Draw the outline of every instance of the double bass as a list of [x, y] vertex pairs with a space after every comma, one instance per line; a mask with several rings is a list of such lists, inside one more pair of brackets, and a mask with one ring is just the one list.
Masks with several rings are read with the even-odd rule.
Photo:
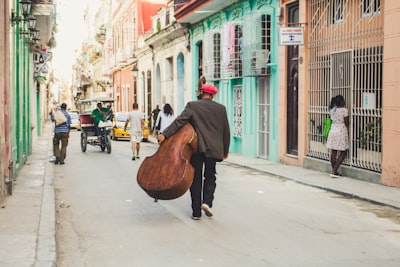
[[137, 175], [137, 181], [140, 187], [151, 197], [157, 202], [157, 200], [168, 200], [177, 198], [183, 195], [189, 188], [193, 182], [194, 169], [190, 162], [191, 154], [198, 150], [198, 141], [196, 133], [191, 125], [187, 123], [173, 135], [161, 143], [156, 153], [151, 156], [145, 158], [139, 168]]

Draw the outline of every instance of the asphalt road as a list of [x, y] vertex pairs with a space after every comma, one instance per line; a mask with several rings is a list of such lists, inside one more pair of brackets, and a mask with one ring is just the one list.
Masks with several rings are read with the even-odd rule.
[[335, 266], [386, 266], [400, 266], [400, 222], [377, 216], [381, 207], [353, 199], [349, 199], [315, 188], [271, 176], [232, 164], [222, 163], [217, 165], [217, 186], [212, 218], [203, 217], [198, 222], [191, 219], [190, 197], [188, 193], [176, 200], [154, 202], [136, 183], [136, 173], [145, 156], [155, 152], [157, 145], [149, 143], [142, 143], [141, 160], [131, 161], [130, 143], [125, 141], [112, 141], [112, 154], [102, 153], [98, 147], [88, 146], [86, 153], [81, 152], [79, 132], [71, 132], [66, 165], [57, 165], [54, 169], [54, 184], [56, 189], [57, 243], [58, 266], [138, 266], [189, 267], [204, 266], [210, 267], [239, 266]]

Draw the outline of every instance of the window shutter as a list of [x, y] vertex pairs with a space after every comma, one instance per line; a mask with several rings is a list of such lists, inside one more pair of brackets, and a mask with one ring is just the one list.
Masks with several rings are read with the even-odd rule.
[[214, 32], [212, 31], [208, 31], [204, 34], [203, 45], [203, 74], [206, 78], [206, 80], [213, 80], [214, 74], [214, 61], [213, 48], [214, 50], [213, 43], [213, 36]]

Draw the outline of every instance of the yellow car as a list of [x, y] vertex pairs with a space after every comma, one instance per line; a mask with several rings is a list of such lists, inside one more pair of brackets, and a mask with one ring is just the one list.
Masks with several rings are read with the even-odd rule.
[[143, 137], [142, 141], [145, 142], [147, 142], [149, 138], [149, 126], [148, 128], [149, 121], [146, 119], [144, 122], [144, 127], [142, 132], [143, 136]]
[[[114, 114], [113, 123], [112, 136], [111, 136], [113, 140], [118, 140], [122, 139], [126, 140], [130, 140], [130, 134], [128, 130], [125, 131], [124, 129], [126, 120], [128, 119], [127, 113], [120, 112], [122, 113], [116, 113]], [[128, 124], [128, 129], [129, 127], [129, 122]]]

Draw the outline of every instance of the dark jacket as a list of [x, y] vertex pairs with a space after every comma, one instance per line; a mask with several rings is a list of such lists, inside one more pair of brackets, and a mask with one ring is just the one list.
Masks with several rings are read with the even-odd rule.
[[202, 99], [202, 100], [190, 102], [186, 105], [182, 113], [172, 122], [170, 126], [163, 131], [163, 135], [167, 138], [174, 134], [176, 132], [184, 125], [189, 122], [193, 127], [198, 136], [199, 150], [197, 152], [204, 153], [206, 158], [212, 158], [218, 161], [222, 161], [225, 155], [228, 155], [230, 142], [230, 130], [225, 106], [210, 99]]

